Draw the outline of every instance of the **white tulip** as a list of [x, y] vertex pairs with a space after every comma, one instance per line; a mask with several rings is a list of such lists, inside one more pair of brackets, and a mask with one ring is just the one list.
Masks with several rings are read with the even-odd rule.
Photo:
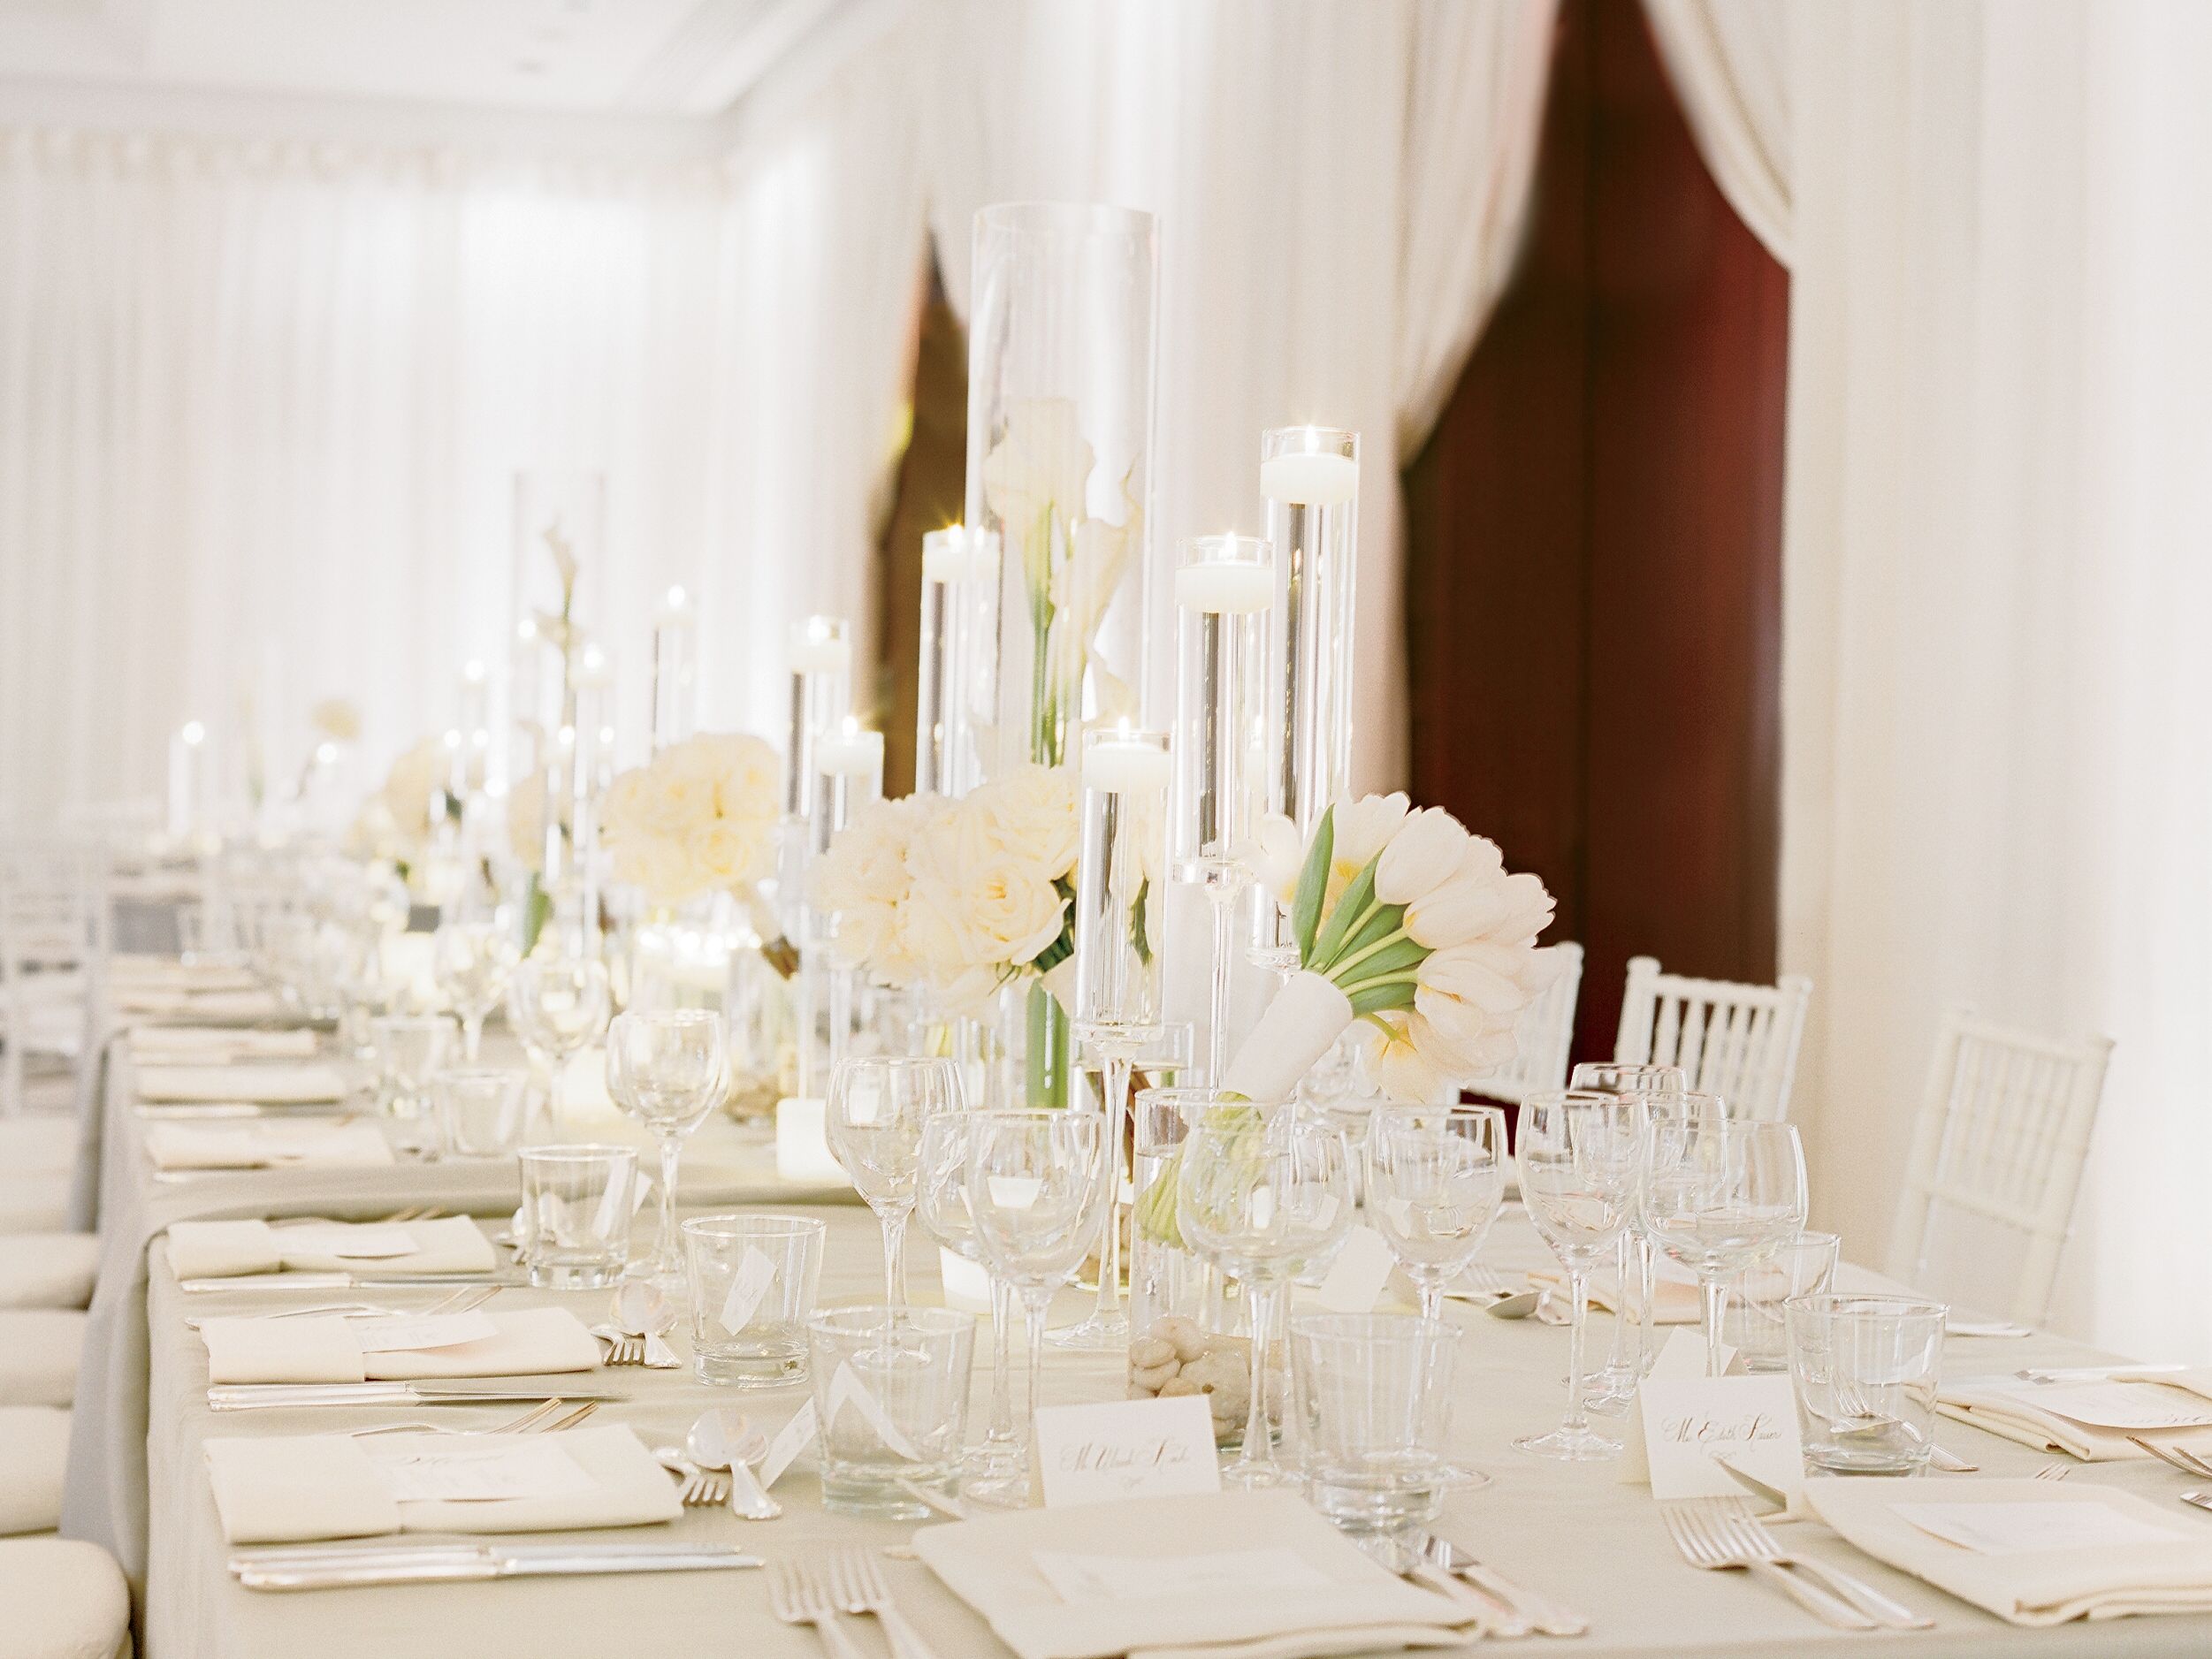
[[1454, 817], [1439, 808], [1428, 808], [1410, 812], [1379, 856], [1375, 881], [1376, 896], [1385, 904], [1407, 904], [1429, 894], [1459, 872], [1472, 837]]

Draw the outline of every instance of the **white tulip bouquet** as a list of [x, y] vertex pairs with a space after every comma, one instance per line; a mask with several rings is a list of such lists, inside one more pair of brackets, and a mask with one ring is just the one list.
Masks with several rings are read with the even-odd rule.
[[[1514, 1057], [1519, 1014], [1558, 971], [1555, 955], [1534, 942], [1553, 915], [1554, 902], [1536, 876], [1506, 872], [1500, 850], [1439, 809], [1411, 810], [1404, 794], [1339, 802], [1323, 813], [1295, 869], [1295, 880], [1278, 891], [1289, 908], [1301, 963], [1229, 1063], [1221, 1091], [1240, 1100], [1287, 1100], [1309, 1069], [1356, 1023], [1369, 1078], [1389, 1099], [1430, 1104]], [[1178, 1242], [1171, 1176], [1148, 1188], [1141, 1221], [1150, 1237]], [[1256, 1112], [1232, 1105], [1218, 1108], [1224, 1122], [1260, 1122]]]

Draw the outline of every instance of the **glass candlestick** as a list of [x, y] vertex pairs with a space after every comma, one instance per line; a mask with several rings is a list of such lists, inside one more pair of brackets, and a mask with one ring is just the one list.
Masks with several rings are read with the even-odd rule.
[[955, 525], [924, 535], [919, 665], [915, 792], [957, 797], [965, 795], [983, 779], [980, 729], [995, 719], [995, 669], [1000, 559], [998, 537], [988, 532]]
[[697, 616], [685, 589], [672, 585], [655, 620], [652, 635], [652, 750], [654, 754], [692, 735], [696, 722]]
[[195, 840], [209, 806], [209, 758], [205, 723], [196, 719], [187, 722], [169, 741], [166, 825], [169, 839], [180, 846]]
[[1213, 917], [1209, 1078], [1217, 1082], [1225, 1069], [1229, 995], [1234, 954], [1234, 902], [1251, 880], [1260, 823], [1267, 805], [1267, 628], [1278, 581], [1272, 548], [1263, 539], [1220, 534], [1186, 542], [1173, 582], [1177, 620], [1177, 708], [1174, 797], [1170, 822], [1170, 849], [1175, 879], [1203, 887]]
[[[835, 730], [816, 733], [811, 753], [813, 771], [807, 821], [810, 858], [825, 851], [862, 808], [881, 798], [884, 746], [881, 733], [862, 730], [854, 717], [845, 716]], [[828, 1032], [826, 1076], [844, 1058], [851, 1031], [858, 969], [831, 961], [827, 947], [835, 932], [835, 920], [815, 915], [809, 907], [801, 972], [800, 1094], [810, 1095], [816, 1009], [827, 1006]]]
[[1099, 1244], [1099, 1301], [1091, 1317], [1052, 1337], [1063, 1348], [1117, 1352], [1126, 1345], [1129, 1334], [1120, 1291], [1119, 1206], [1123, 1185], [1123, 1124], [1133, 1060], [1161, 1037], [1163, 1027], [1163, 941], [1166, 798], [1171, 773], [1168, 734], [1121, 727], [1085, 734], [1082, 760], [1081, 834], [1075, 911], [1075, 1036], [1100, 1058], [1104, 1083], [1102, 1107], [1107, 1121], [1109, 1218]]
[[812, 810], [812, 746], [818, 734], [834, 728], [850, 713], [850, 644], [844, 619], [817, 615], [807, 618], [792, 627], [789, 651], [790, 672], [789, 724], [786, 748], [785, 796], [777, 859], [779, 918], [788, 937], [803, 941], [805, 933], [804, 894], [806, 871], [813, 848], [806, 825]]
[[[1357, 432], [1302, 425], [1262, 433], [1261, 478], [1268, 534], [1279, 566], [1270, 630], [1268, 810], [1294, 823], [1301, 843], [1308, 841], [1323, 810], [1348, 788], [1352, 725], [1359, 471]], [[1252, 955], [1255, 961], [1280, 972], [1298, 966], [1283, 907], [1262, 894]]]

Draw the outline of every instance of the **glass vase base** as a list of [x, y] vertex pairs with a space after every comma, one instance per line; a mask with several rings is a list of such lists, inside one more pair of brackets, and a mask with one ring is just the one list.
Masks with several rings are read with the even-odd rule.
[[1047, 1334], [1046, 1343], [1064, 1351], [1094, 1352], [1120, 1352], [1128, 1347], [1131, 1332], [1126, 1313], [1117, 1311], [1110, 1313], [1095, 1313], [1079, 1323]]
[[1223, 1465], [1219, 1473], [1224, 1488], [1239, 1490], [1260, 1490], [1297, 1488], [1303, 1486], [1303, 1478], [1298, 1472], [1275, 1461], [1262, 1462], [1249, 1460], [1240, 1456]]
[[1512, 1442], [1517, 1450], [1533, 1456], [1563, 1461], [1582, 1462], [1606, 1461], [1621, 1456], [1623, 1445], [1618, 1438], [1590, 1428], [1571, 1430], [1563, 1427], [1548, 1433], [1518, 1437]]

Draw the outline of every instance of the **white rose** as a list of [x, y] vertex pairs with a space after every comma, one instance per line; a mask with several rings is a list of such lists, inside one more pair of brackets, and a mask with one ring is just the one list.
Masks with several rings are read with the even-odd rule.
[[509, 847], [515, 859], [530, 871], [542, 870], [546, 818], [546, 776], [542, 769], [516, 782], [507, 796], [507, 827]]
[[745, 889], [767, 874], [767, 839], [753, 823], [716, 818], [695, 828], [685, 842], [689, 856], [706, 886], [734, 893]]
[[414, 843], [426, 839], [431, 830], [431, 796], [442, 788], [450, 774], [451, 758], [441, 737], [426, 738], [395, 760], [380, 795], [395, 832], [404, 842]]
[[1003, 856], [974, 871], [961, 897], [968, 909], [972, 931], [985, 943], [988, 960], [1015, 964], [1026, 963], [1057, 939], [1063, 928], [1065, 902], [1052, 883], [1019, 858]]
[[979, 830], [1005, 851], [1029, 863], [1049, 880], [1064, 877], [1075, 864], [1079, 834], [1073, 772], [1027, 764], [974, 789], [963, 803]]

